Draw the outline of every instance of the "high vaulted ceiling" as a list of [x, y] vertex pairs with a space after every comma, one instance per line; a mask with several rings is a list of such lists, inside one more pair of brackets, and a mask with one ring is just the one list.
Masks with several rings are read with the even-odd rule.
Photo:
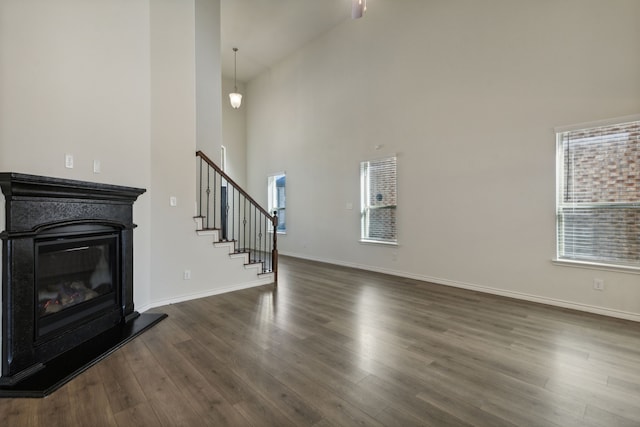
[[232, 48], [237, 46], [237, 80], [243, 82], [247, 82], [315, 38], [326, 32], [343, 21], [351, 18], [351, 0], [221, 0], [221, 59], [223, 76], [233, 78], [234, 61]]

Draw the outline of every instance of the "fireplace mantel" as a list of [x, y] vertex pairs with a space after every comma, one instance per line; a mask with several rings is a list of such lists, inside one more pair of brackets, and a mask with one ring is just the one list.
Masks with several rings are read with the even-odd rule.
[[[134, 310], [133, 289], [133, 204], [145, 190], [138, 188], [8, 172], [0, 174], [0, 187], [5, 197], [5, 229], [0, 234], [2, 242], [2, 355], [0, 375], [0, 396], [41, 396], [47, 394], [116, 348], [165, 317], [161, 315], [141, 315]], [[78, 241], [94, 239], [107, 232], [118, 243], [114, 253], [114, 296], [110, 305], [82, 311], [92, 303], [88, 302], [67, 310], [74, 313], [71, 319], [60, 322], [63, 327], [52, 332], [39, 333], [37, 306], [41, 300], [36, 287], [38, 246], [59, 241]], [[49, 372], [59, 358], [78, 358], [70, 373]], [[94, 354], [89, 360], [83, 361], [83, 354]], [[113, 344], [103, 349], [105, 340]]]
[[[61, 221], [76, 221], [86, 219], [92, 220], [101, 219], [108, 221], [113, 219], [114, 209], [109, 209], [101, 213], [96, 210], [88, 211], [88, 207], [99, 205], [118, 205], [122, 204], [132, 206], [139, 196], [144, 193], [145, 189], [98, 183], [32, 175], [10, 172], [0, 174], [0, 187], [6, 199], [6, 225], [4, 233], [15, 233], [36, 232], [38, 228], [45, 227], [49, 224]], [[124, 217], [118, 212], [118, 220], [128, 220], [127, 227], [133, 228], [132, 216]]]

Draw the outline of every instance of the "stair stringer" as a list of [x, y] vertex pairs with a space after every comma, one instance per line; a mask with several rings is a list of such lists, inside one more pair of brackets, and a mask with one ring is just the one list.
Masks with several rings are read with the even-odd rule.
[[181, 292], [168, 298], [156, 299], [149, 307], [156, 307], [210, 296], [248, 288], [272, 284], [274, 283], [274, 273], [258, 274], [259, 270], [253, 265], [245, 266], [246, 258], [239, 256], [230, 256], [229, 244], [216, 247], [213, 243], [218, 237], [216, 230], [198, 230], [193, 235], [192, 242], [194, 249], [189, 264], [184, 266], [190, 270], [191, 275], [190, 279], [181, 280], [180, 287]]
[[257, 277], [260, 282], [264, 284], [269, 284], [274, 282], [274, 273], [262, 273], [263, 263], [251, 263], [249, 259], [249, 254], [242, 252], [236, 252], [235, 241], [225, 241], [220, 239], [220, 230], [215, 228], [207, 229], [203, 229], [202, 217], [194, 217], [194, 221], [196, 225], [196, 232], [198, 236], [213, 243], [213, 247], [218, 250], [225, 252], [235, 265], [240, 265], [245, 270], [256, 276], [251, 276], [255, 279]]

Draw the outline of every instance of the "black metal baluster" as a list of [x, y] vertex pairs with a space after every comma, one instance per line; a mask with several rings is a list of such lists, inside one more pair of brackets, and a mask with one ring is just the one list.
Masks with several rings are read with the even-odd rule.
[[263, 273], [267, 271], [268, 267], [268, 260], [267, 247], [269, 238], [269, 228], [267, 223], [267, 219], [266, 214], [263, 218], [265, 225], [265, 233], [264, 248], [264, 252], [262, 252], [263, 260]]
[[248, 225], [248, 231], [245, 231], [245, 243], [250, 253], [251, 251], [251, 245], [250, 238], [251, 226], [250, 222], [251, 216], [250, 208], [249, 210], [247, 207], [248, 202], [250, 204], [249, 200], [245, 197], [243, 197], [244, 203], [243, 202], [245, 214], [245, 221]]
[[198, 212], [198, 216], [202, 217], [202, 199], [203, 199], [202, 195], [203, 187], [202, 182], [203, 174], [202, 169], [203, 165], [203, 161], [201, 157], [199, 157], [199, 178], [198, 197], [199, 207]]
[[217, 178], [218, 174], [217, 171], [214, 175], [214, 181], [213, 186], [214, 190], [214, 194], [213, 201], [214, 199], [213, 206], [213, 228], [216, 228], [216, 218], [218, 213], [217, 210], [217, 182]]
[[238, 240], [236, 234], [236, 192], [234, 187], [231, 187], [232, 200], [231, 201], [231, 236], [236, 243], [236, 247], [235, 249], [237, 253], [238, 249], [237, 246], [241, 243], [238, 243]]
[[[271, 255], [272, 251], [271, 245], [272, 239], [269, 239], [269, 243], [267, 246], [267, 251], [268, 251], [265, 255], [265, 256], [268, 261], [268, 267], [267, 265], [264, 272], [271, 271], [272, 267], [272, 259]], [[276, 229], [274, 227], [273, 229], [273, 233], [276, 233]]]
[[[259, 247], [258, 254], [261, 250], [262, 246], [262, 221], [260, 221], [260, 225], [259, 240]], [[257, 261], [260, 262], [260, 259]]]
[[[271, 271], [272, 260], [271, 259], [271, 243], [273, 239], [267, 239], [269, 240], [266, 245], [265, 251], [265, 255], [263, 255], [267, 258], [268, 262], [268, 266], [267, 271]], [[273, 231], [275, 234], [276, 230], [274, 227]], [[265, 215], [265, 220], [269, 220]], [[273, 224], [273, 220], [271, 223]]]
[[206, 227], [204, 228], [209, 228], [209, 211], [210, 191], [210, 172], [211, 168], [210, 165], [207, 169], [207, 177], [206, 204]]
[[241, 245], [240, 236], [241, 231], [240, 230], [240, 197], [239, 190], [236, 189], [237, 193], [238, 193], [237, 198], [237, 210], [234, 206], [234, 209], [236, 209], [237, 217], [237, 222], [238, 226], [237, 231], [237, 237], [238, 245]]
[[233, 240], [232, 235], [230, 239], [229, 232], [229, 218], [230, 220], [229, 213], [230, 209], [229, 202], [231, 196], [229, 192], [229, 184], [226, 178], [224, 180], [224, 187], [222, 187], [223, 183], [223, 178], [221, 175], [221, 200], [225, 199], [224, 200], [224, 216], [221, 210], [221, 224], [225, 241]]
[[243, 237], [242, 235], [243, 241], [243, 245], [246, 250], [246, 203], [246, 198], [243, 198], [243, 202], [242, 204], [243, 210], [242, 208], [243, 222]]
[[248, 209], [249, 225], [248, 238], [249, 246], [251, 246], [252, 230], [251, 215], [252, 217], [251, 206], [252, 205], [250, 202], [249, 211]]
[[[277, 287], [278, 275], [278, 258], [277, 237], [277, 233], [274, 233], [272, 237], [272, 249], [270, 254], [271, 260], [271, 273], [273, 271], [274, 283]], [[273, 212], [272, 224], [275, 230], [277, 227], [279, 220], [277, 213], [277, 210]]]
[[265, 215], [264, 218], [265, 231], [264, 248], [263, 246], [264, 251], [262, 252], [263, 264], [263, 272], [267, 271], [266, 270], [267, 262], [267, 244], [269, 239], [268, 238], [268, 229], [267, 218]]

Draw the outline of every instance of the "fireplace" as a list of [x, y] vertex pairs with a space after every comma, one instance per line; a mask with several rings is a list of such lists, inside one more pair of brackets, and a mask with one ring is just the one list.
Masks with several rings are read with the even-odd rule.
[[93, 233], [76, 234], [73, 230], [68, 237], [63, 234], [56, 233], [50, 237], [35, 241], [35, 287], [38, 303], [37, 307], [35, 335], [38, 339], [57, 334], [66, 329], [73, 328], [75, 323], [89, 317], [96, 316], [118, 306], [118, 294], [115, 280], [119, 270], [118, 256], [119, 248], [119, 233], [107, 230], [105, 235], [99, 232], [100, 226]]
[[140, 314], [133, 309], [133, 204], [145, 190], [135, 188], [13, 173], [0, 173], [0, 186], [5, 196], [5, 229], [0, 235], [2, 242], [2, 308], [0, 396], [44, 396], [69, 380], [166, 316], [162, 314]]

